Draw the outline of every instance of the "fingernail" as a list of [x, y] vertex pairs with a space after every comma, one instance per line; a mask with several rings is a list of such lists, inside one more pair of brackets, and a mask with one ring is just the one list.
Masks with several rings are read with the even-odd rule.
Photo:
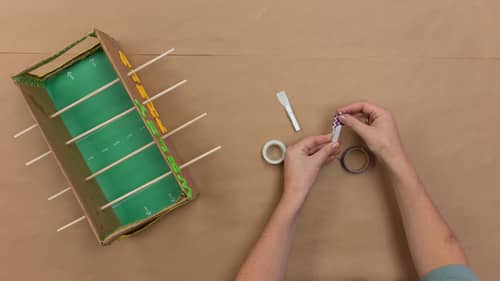
[[339, 144], [338, 142], [332, 142], [332, 148], [336, 148], [340, 145]]

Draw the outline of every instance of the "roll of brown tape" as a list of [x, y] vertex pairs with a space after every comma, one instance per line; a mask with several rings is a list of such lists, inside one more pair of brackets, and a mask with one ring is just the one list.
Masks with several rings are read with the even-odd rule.
[[[365, 172], [372, 166], [374, 162], [374, 158], [372, 152], [365, 147], [361, 146], [354, 146], [347, 148], [342, 154], [340, 158], [340, 162], [343, 168], [348, 172], [354, 174], [360, 174]], [[347, 158], [354, 152], [359, 152], [364, 156], [364, 160], [365, 160], [363, 164], [360, 168], [354, 168], [349, 166], [347, 162]]]

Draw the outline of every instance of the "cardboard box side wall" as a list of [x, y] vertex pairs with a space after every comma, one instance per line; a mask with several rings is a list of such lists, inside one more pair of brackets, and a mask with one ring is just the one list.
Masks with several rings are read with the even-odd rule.
[[[140, 95], [135, 86], [131, 78], [127, 75], [129, 71], [121, 62], [118, 56], [118, 51], [120, 48], [117, 42], [108, 35], [103, 32], [96, 29], [95, 32], [99, 39], [108, 58], [118, 75], [131, 99], [141, 100]], [[124, 228], [119, 231], [121, 233], [129, 233], [134, 230], [138, 231], [158, 218], [191, 201], [198, 196], [194, 196], [191, 199], [183, 198], [174, 204], [166, 208], [154, 215]], [[175, 152], [175, 148], [168, 138], [164, 140], [171, 154], [178, 164], [181, 160]], [[161, 151], [159, 142], [153, 137], [155, 143], [162, 155], [165, 161], [172, 171], [171, 166], [167, 159], [167, 156]], [[191, 189], [193, 182], [187, 171], [182, 171], [182, 176], [189, 182]], [[107, 238], [106, 241], [115, 239], [118, 233], [114, 233], [111, 237]], [[144, 124], [152, 136], [153, 135], [148, 126]], [[148, 111], [148, 117], [152, 117]], [[179, 189], [181, 184], [177, 181], [179, 185]], [[195, 195], [197, 194], [194, 190], [193, 192]]]
[[[95, 29], [95, 32], [101, 42], [103, 48], [120, 79], [129, 96], [133, 102], [134, 99], [141, 100], [140, 95], [133, 81], [127, 74], [129, 71], [121, 62], [118, 56], [118, 50], [122, 50], [121, 49], [117, 41], [105, 33], [99, 30]], [[152, 136], [155, 143], [163, 157], [168, 166], [173, 170], [171, 165], [167, 159], [167, 154], [160, 149], [160, 144], [151, 131], [149, 127], [145, 122], [144, 124]], [[174, 158], [178, 164], [180, 160], [175, 152], [175, 148], [168, 138], [164, 140], [166, 144], [169, 149], [170, 153]], [[154, 119], [149, 111], [147, 113], [149, 119]], [[181, 183], [176, 179], [176, 180], [180, 188]], [[136, 105], [139, 114], [139, 110]]]
[[48, 146], [51, 151], [61, 170], [71, 186], [74, 194], [96, 237], [100, 241], [120, 225], [118, 219], [111, 210], [105, 212], [99, 211], [99, 206], [106, 203], [107, 201], [98, 184], [94, 181], [86, 181], [85, 178], [90, 172], [76, 145], [66, 145], [64, 141], [71, 138], [64, 124], [60, 118], [51, 119], [49, 115], [55, 111], [47, 92], [44, 88], [32, 87], [24, 85], [18, 85], [20, 88], [34, 118], [39, 126]]

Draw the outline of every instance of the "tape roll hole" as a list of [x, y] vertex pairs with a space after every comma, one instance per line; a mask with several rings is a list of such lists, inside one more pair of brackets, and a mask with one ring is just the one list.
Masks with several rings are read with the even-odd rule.
[[281, 149], [277, 146], [270, 146], [267, 151], [267, 154], [269, 158], [273, 161], [279, 161], [279, 160], [281, 157], [282, 153]]
[[360, 150], [354, 150], [349, 153], [348, 157], [345, 158], [345, 163], [350, 169], [355, 170], [361, 170], [364, 168], [368, 161], [366, 154]]
[[280, 141], [276, 140], [273, 140], [266, 142], [262, 150], [262, 155], [265, 161], [270, 164], [276, 165], [281, 163], [285, 160], [286, 146]]
[[358, 174], [366, 172], [372, 164], [373, 159], [370, 151], [365, 148], [361, 146], [355, 146], [349, 148], [342, 154], [341, 159], [341, 163], [344, 169], [349, 173]]

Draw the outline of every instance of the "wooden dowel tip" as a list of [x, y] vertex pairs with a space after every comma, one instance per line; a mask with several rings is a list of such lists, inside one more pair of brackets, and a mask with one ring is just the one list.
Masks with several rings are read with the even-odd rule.
[[29, 166], [45, 157], [49, 155], [52, 151], [50, 151], [50, 150], [46, 152], [25, 163], [25, 166]]
[[80, 217], [65, 225], [59, 228], [58, 228], [56, 232], [59, 232], [66, 229], [75, 224], [86, 219], [86, 218], [87, 217], [84, 216]]
[[30, 131], [38, 126], [36, 123], [23, 130], [17, 133], [12, 137], [17, 138], [21, 136]]
[[53, 195], [49, 197], [48, 196], [48, 201], [50, 201], [58, 197], [66, 192], [71, 190], [71, 187], [68, 187], [64, 189]]

